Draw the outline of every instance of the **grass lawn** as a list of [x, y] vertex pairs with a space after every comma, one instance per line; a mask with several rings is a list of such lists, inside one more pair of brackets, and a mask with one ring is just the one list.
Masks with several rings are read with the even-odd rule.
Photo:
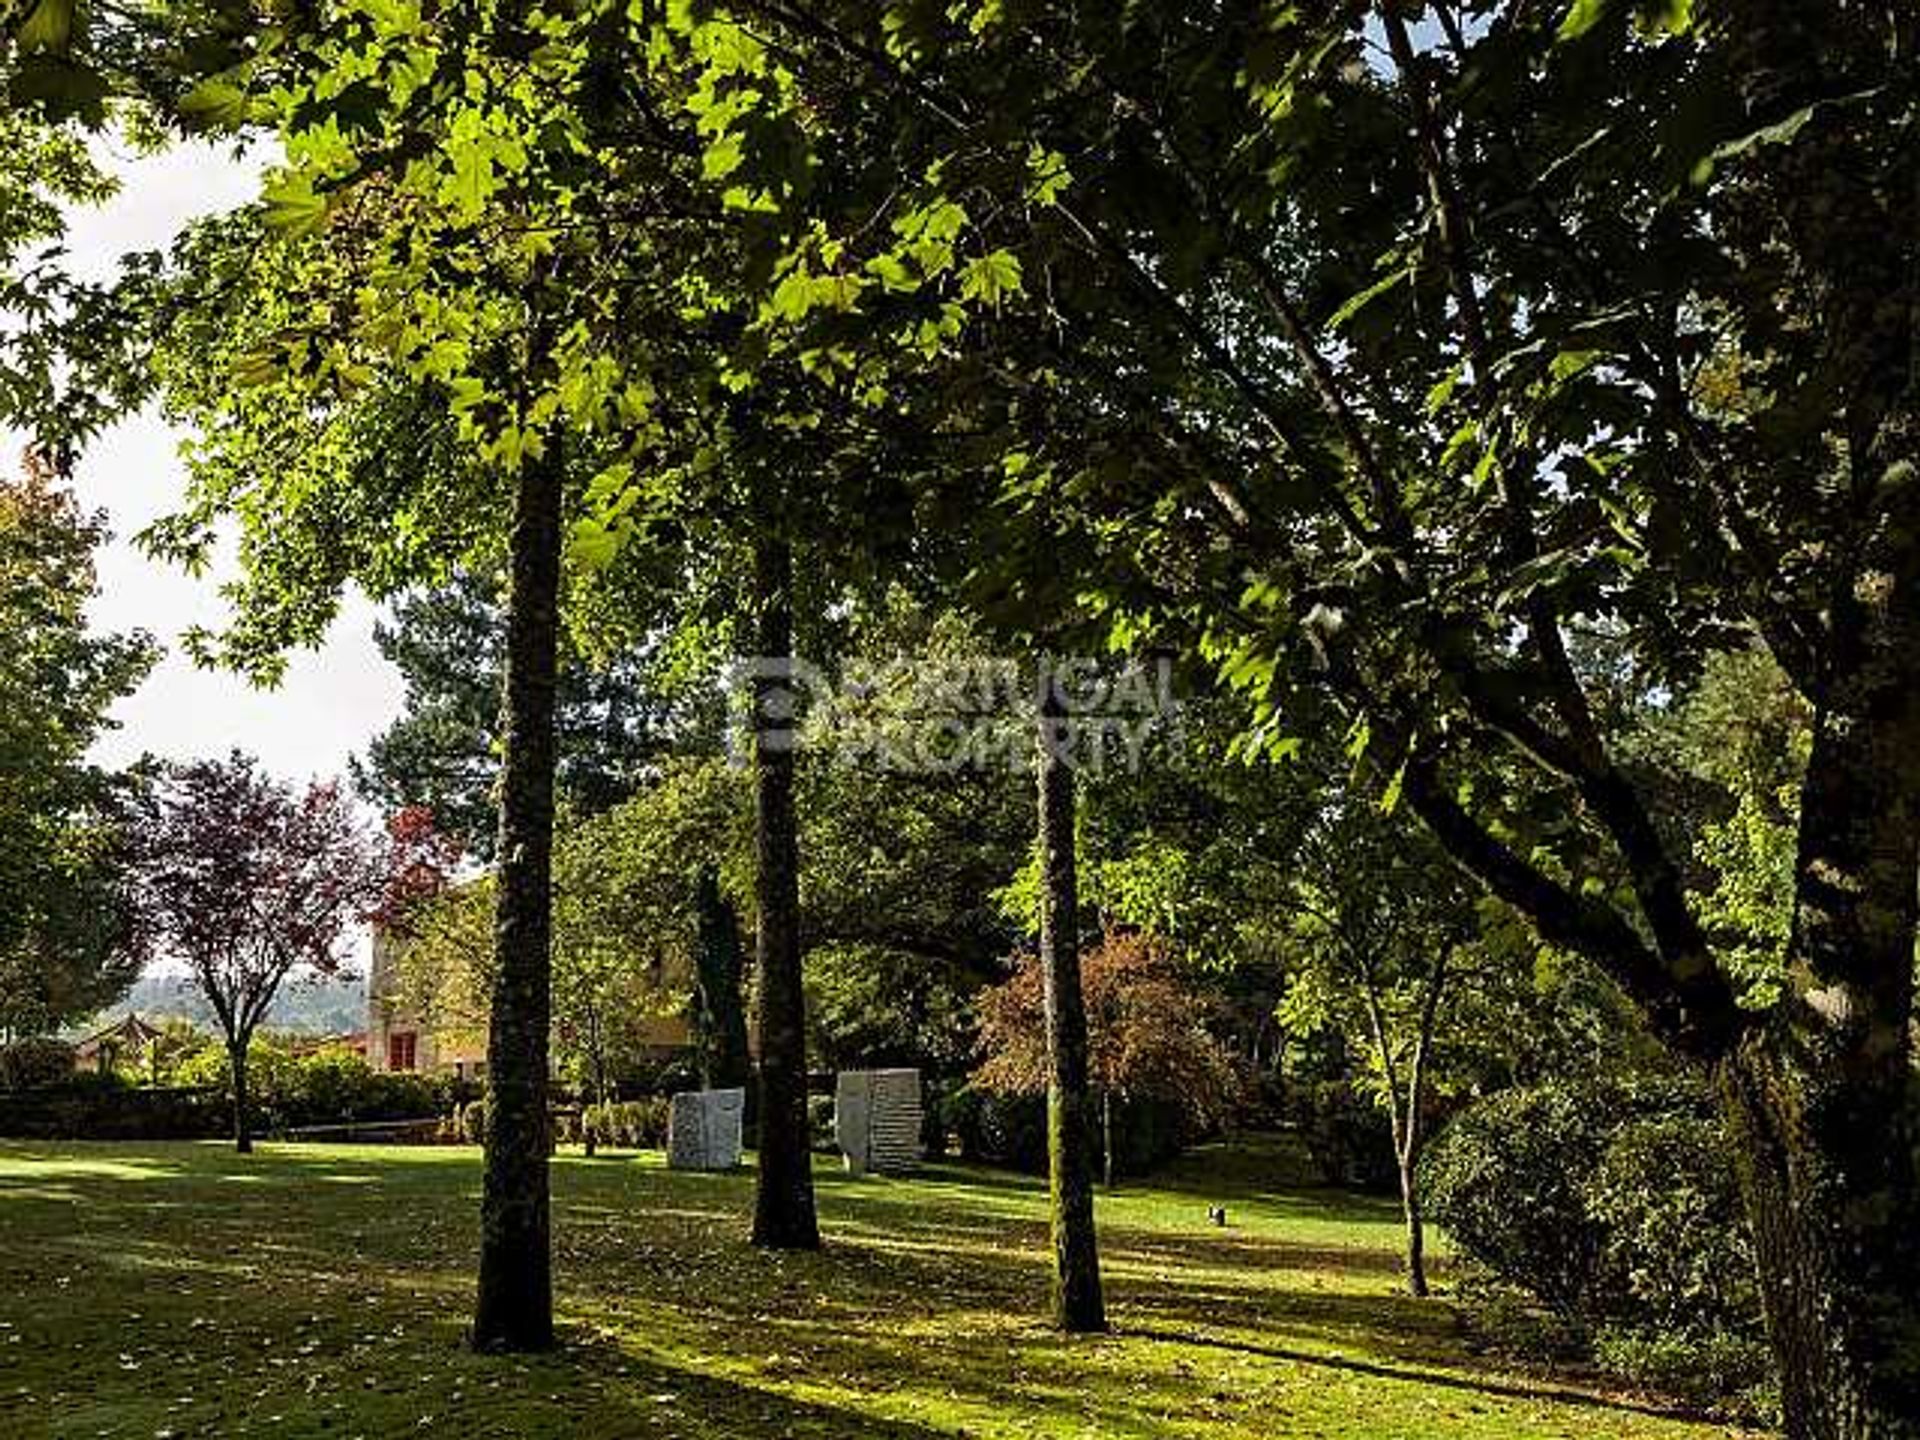
[[[555, 1161], [557, 1299], [566, 1348], [535, 1360], [480, 1360], [460, 1345], [471, 1294], [479, 1168], [474, 1150], [272, 1145], [246, 1160], [213, 1145], [0, 1144], [0, 1437], [219, 1436], [697, 1437], [1098, 1437], [1533, 1436], [1705, 1437], [1726, 1432], [1619, 1398], [1493, 1370], [1464, 1351], [1449, 1307], [1396, 1294], [1397, 1213], [1393, 1205], [1308, 1187], [1273, 1188], [1284, 1159], [1269, 1149], [1201, 1151], [1153, 1182], [1099, 1201], [1113, 1337], [1067, 1340], [1038, 1322], [1047, 1282], [1043, 1195], [1033, 1183], [991, 1172], [939, 1167], [914, 1180], [849, 1179], [823, 1164], [818, 1176], [826, 1251], [812, 1256], [759, 1255], [745, 1245], [752, 1177], [669, 1174], [655, 1153]], [[1231, 1227], [1209, 1227], [1206, 1207], [1227, 1203]]]

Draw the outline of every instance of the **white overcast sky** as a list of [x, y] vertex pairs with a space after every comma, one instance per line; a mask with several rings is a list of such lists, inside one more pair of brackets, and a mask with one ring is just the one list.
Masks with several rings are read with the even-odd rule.
[[[117, 707], [119, 726], [95, 751], [101, 761], [115, 764], [147, 752], [173, 759], [221, 754], [236, 747], [260, 756], [267, 768], [295, 780], [337, 773], [400, 710], [400, 676], [381, 659], [370, 638], [375, 609], [358, 595], [349, 602], [320, 652], [295, 655], [282, 685], [275, 691], [257, 691], [233, 675], [197, 670], [180, 650], [179, 635], [195, 624], [216, 625], [222, 619], [218, 573], [195, 579], [143, 556], [131, 541], [150, 521], [176, 507], [184, 485], [176, 434], [150, 412], [127, 420], [102, 437], [80, 462], [73, 479], [83, 505], [107, 512], [114, 539], [98, 556], [100, 595], [92, 611], [97, 625], [113, 630], [146, 629], [167, 648], [165, 657], [139, 691]], [[256, 192], [258, 167], [211, 148], [191, 146], [150, 157], [111, 152], [124, 188], [109, 205], [72, 216], [70, 247], [75, 267], [97, 276], [111, 273], [121, 253], [163, 247], [188, 219], [246, 202]]]

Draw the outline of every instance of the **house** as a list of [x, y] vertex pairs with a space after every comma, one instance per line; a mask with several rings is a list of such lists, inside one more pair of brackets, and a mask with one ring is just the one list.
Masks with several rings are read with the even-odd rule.
[[130, 1013], [105, 1028], [78, 1041], [73, 1048], [75, 1070], [107, 1073], [126, 1063], [145, 1065], [150, 1062], [154, 1045], [163, 1038], [162, 1032], [146, 1022], [137, 1013]]
[[[375, 1070], [453, 1074], [462, 1079], [484, 1079], [487, 1067], [487, 1036], [484, 1021], [424, 1016], [409, 1008], [401, 997], [395, 963], [398, 940], [387, 932], [375, 932], [367, 986], [367, 1018], [364, 1055]], [[694, 1046], [691, 1023], [683, 1012], [635, 1017], [623, 1027], [629, 1042], [643, 1059], [665, 1062], [687, 1054]]]
[[389, 932], [375, 930], [367, 988], [367, 1017], [364, 1054], [373, 1070], [395, 1072], [452, 1073], [463, 1079], [481, 1079], [486, 1073], [486, 1038], [483, 1027], [451, 1026], [434, 1022], [406, 1007], [399, 998], [395, 959], [398, 942]]
[[364, 1058], [368, 1052], [368, 1037], [364, 1029], [340, 1033], [291, 1037], [286, 1042], [286, 1049], [291, 1056], [302, 1057], [329, 1051], [346, 1051]]

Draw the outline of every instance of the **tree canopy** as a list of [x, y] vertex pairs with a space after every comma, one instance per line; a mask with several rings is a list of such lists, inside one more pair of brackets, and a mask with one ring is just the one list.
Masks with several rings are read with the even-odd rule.
[[15, 1036], [53, 1030], [92, 1014], [118, 998], [139, 974], [140, 931], [124, 875], [125, 814], [136, 780], [110, 774], [90, 761], [91, 746], [112, 727], [110, 709], [142, 681], [155, 656], [146, 636], [94, 632], [85, 612], [96, 591], [92, 552], [105, 539], [100, 519], [84, 515], [42, 462], [30, 457], [22, 477], [0, 480], [0, 609], [9, 618], [0, 631], [0, 896], [0, 1032]]
[[[48, 200], [99, 188], [73, 143], [116, 96], [226, 136], [271, 133], [281, 149], [256, 207], [197, 228], [159, 280], [147, 265], [115, 296], [69, 289], [49, 311], [110, 402], [140, 388], [116, 357], [150, 333], [171, 412], [199, 430], [190, 496], [150, 543], [191, 564], [237, 519], [243, 572], [209, 655], [270, 678], [288, 645], [317, 637], [349, 582], [387, 598], [512, 561], [500, 933], [544, 952], [551, 780], [547, 683], [562, 629], [783, 663], [895, 578], [958, 602], [1008, 644], [1161, 655], [1220, 707], [1237, 758], [1280, 767], [1343, 749], [1355, 805], [1419, 818], [1439, 852], [1551, 945], [1609, 976], [1672, 1056], [1715, 1085], [1737, 1134], [1789, 1425], [1812, 1435], [1914, 1414], [1914, 949], [1920, 899], [1920, 516], [1915, 513], [1920, 75], [1911, 7], [1756, 0], [1140, 5], [1050, 3], [405, 5], [358, 0], [268, 17], [184, 7], [153, 25], [44, 0], [9, 32], [8, 79], [41, 102], [23, 138], [45, 174], [14, 177], [9, 259], [58, 231]], [[795, 769], [758, 711], [756, 916], [786, 1145], [804, 1117]], [[1078, 1086], [1075, 776], [1054, 770], [1032, 890], [1055, 994], [1055, 1089]], [[1677, 756], [1651, 714], [1712, 711], [1722, 682], [1775, 699], [1749, 712], [1766, 741]], [[7, 402], [61, 442], [57, 355], [10, 347]], [[1170, 891], [1152, 857], [1207, 852], [1151, 832], [1107, 874], [1117, 905], [1154, 909]], [[207, 32], [195, 64], [148, 65], [154, 43]], [[541, 965], [520, 976], [528, 1039], [545, 1026]], [[31, 311], [32, 267], [4, 299]]]

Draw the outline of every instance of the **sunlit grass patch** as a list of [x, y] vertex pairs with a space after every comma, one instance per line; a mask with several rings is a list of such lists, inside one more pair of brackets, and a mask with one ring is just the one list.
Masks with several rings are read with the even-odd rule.
[[[828, 1248], [819, 1255], [763, 1255], [745, 1245], [752, 1176], [670, 1174], [656, 1155], [560, 1156], [554, 1171], [561, 1352], [526, 1360], [479, 1359], [462, 1348], [474, 1256], [480, 1168], [473, 1150], [271, 1145], [247, 1160], [214, 1146], [0, 1146], [0, 1436], [451, 1436], [472, 1437], [977, 1437], [1557, 1436], [1700, 1437], [1719, 1432], [1620, 1397], [1490, 1370], [1463, 1349], [1450, 1308], [1399, 1294], [1393, 1205], [1305, 1186], [1271, 1147], [1214, 1151], [1099, 1201], [1115, 1335], [1068, 1340], [1042, 1324], [1048, 1271], [1043, 1188], [1026, 1178], [943, 1165], [914, 1180], [851, 1179], [822, 1164], [819, 1199]], [[1208, 1224], [1208, 1203], [1228, 1205], [1228, 1228]]]

